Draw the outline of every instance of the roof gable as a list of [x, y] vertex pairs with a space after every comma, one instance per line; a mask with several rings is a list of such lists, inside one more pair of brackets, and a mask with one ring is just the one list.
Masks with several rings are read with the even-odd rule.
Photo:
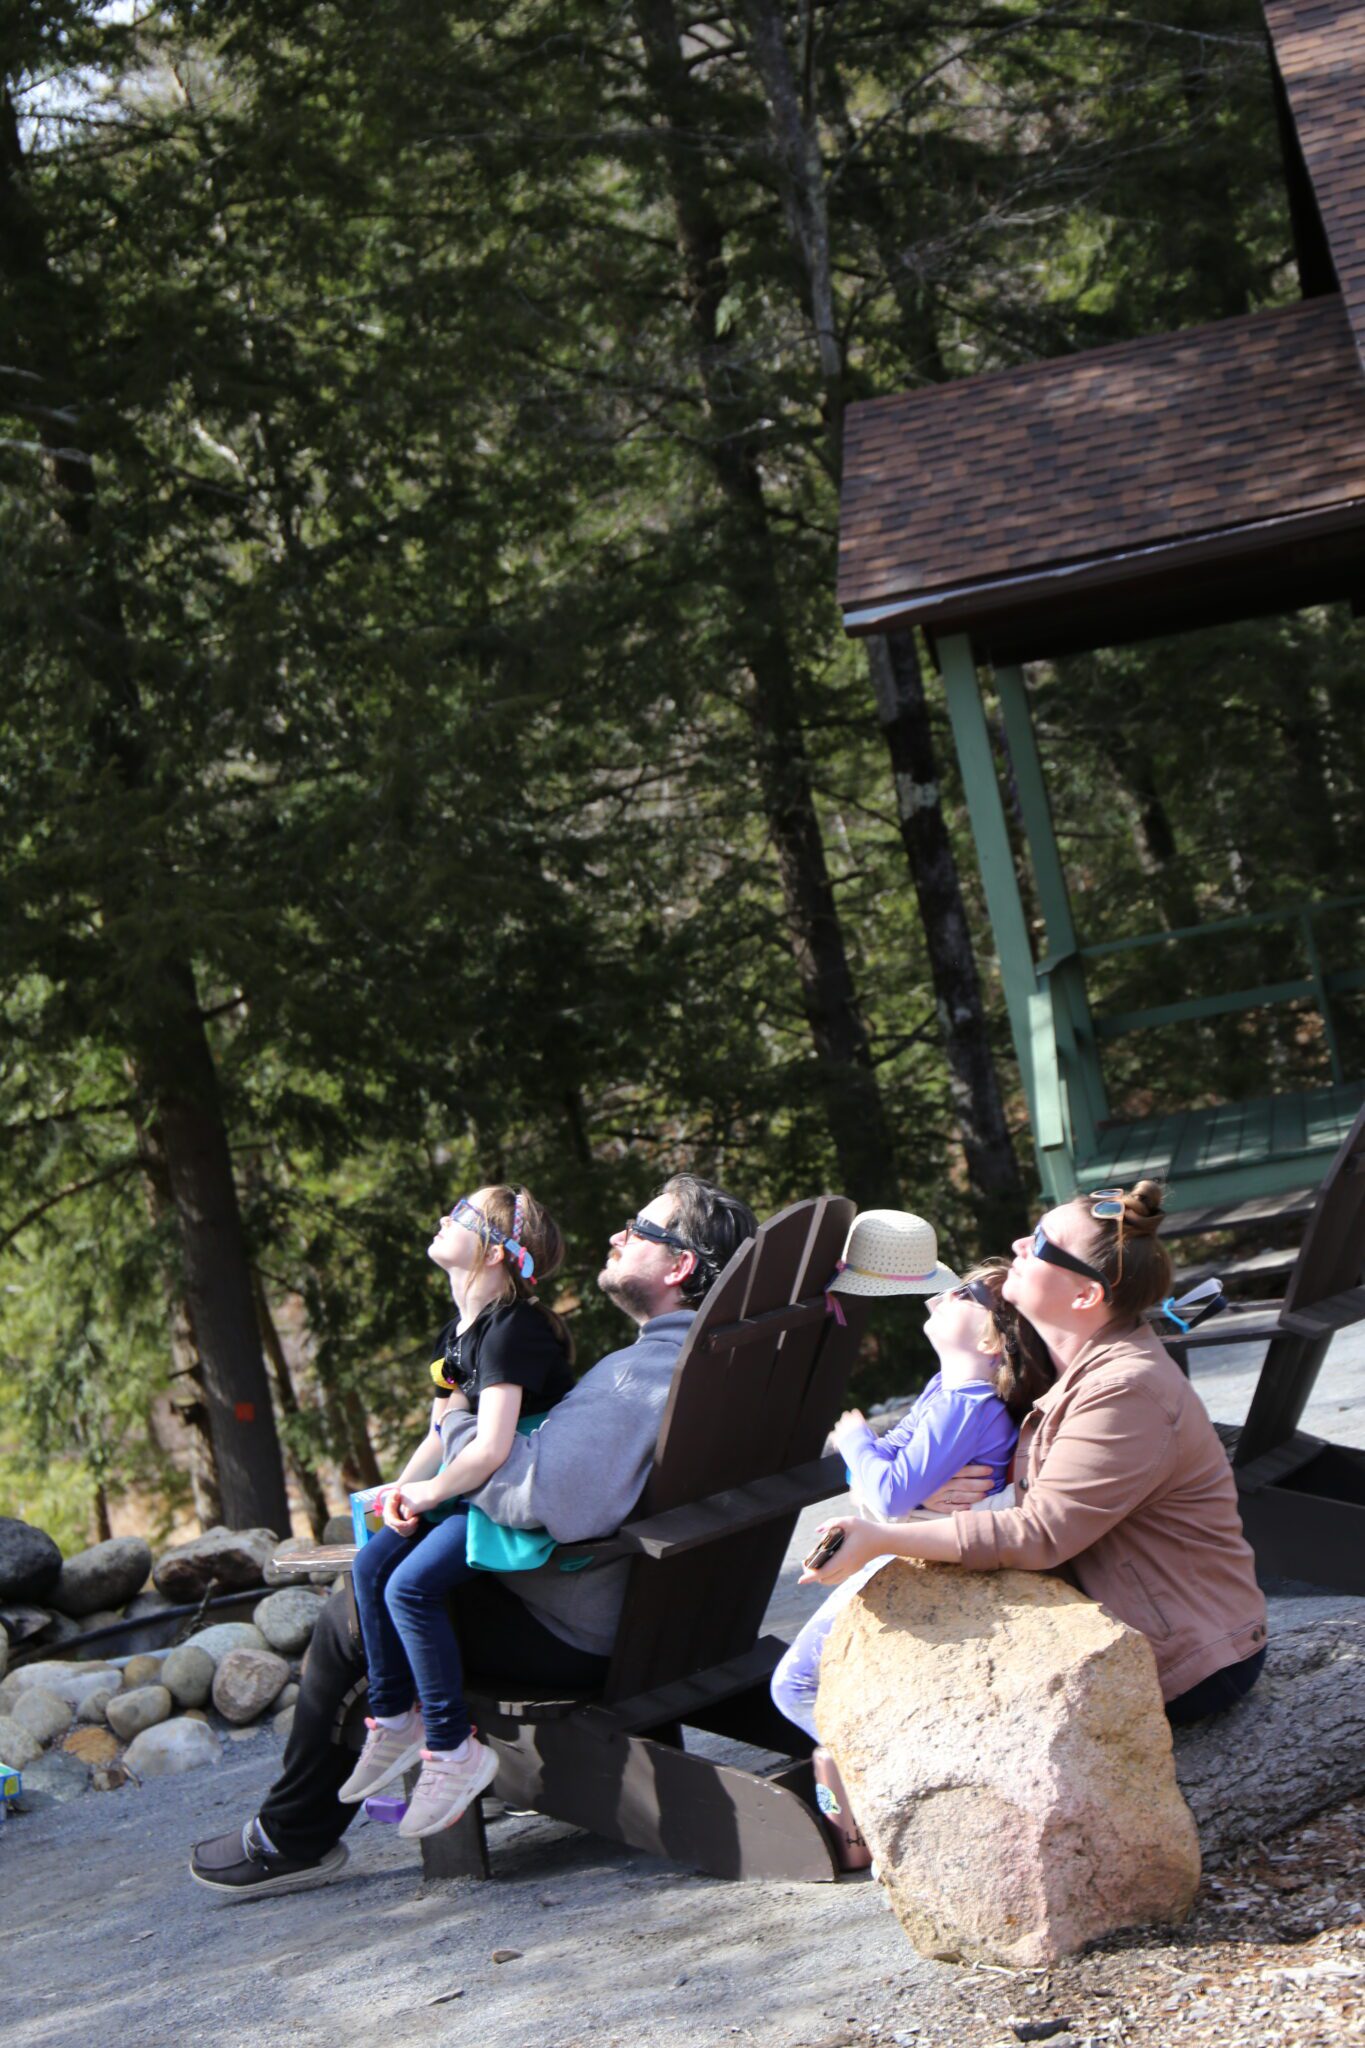
[[1265, 0], [1265, 15], [1275, 57], [1335, 268], [1361, 367], [1365, 369], [1365, 7], [1357, 0]]

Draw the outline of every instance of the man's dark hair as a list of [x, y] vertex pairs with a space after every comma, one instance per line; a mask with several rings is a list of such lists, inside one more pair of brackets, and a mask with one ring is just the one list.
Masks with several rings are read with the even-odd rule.
[[672, 1176], [658, 1192], [674, 1204], [668, 1227], [697, 1253], [697, 1264], [681, 1288], [683, 1299], [689, 1306], [698, 1306], [739, 1245], [757, 1233], [758, 1225], [753, 1212], [743, 1201], [693, 1175], [684, 1173]]

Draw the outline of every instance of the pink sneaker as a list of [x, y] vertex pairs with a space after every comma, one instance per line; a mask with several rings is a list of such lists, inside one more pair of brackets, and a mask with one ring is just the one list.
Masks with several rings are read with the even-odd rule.
[[414, 1708], [400, 1730], [385, 1728], [368, 1716], [366, 1720], [368, 1734], [355, 1768], [336, 1796], [344, 1803], [356, 1803], [388, 1786], [419, 1761], [424, 1752], [425, 1732], [421, 1715]]
[[422, 1770], [398, 1830], [400, 1837], [411, 1839], [433, 1834], [457, 1823], [471, 1803], [492, 1783], [497, 1774], [498, 1757], [471, 1733], [467, 1755], [458, 1760], [422, 1750]]

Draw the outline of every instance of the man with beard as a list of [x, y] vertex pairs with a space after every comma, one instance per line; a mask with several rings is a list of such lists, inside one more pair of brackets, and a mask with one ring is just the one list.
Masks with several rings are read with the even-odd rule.
[[[636, 1340], [592, 1368], [531, 1436], [518, 1436], [506, 1461], [473, 1500], [493, 1520], [509, 1528], [544, 1528], [561, 1545], [607, 1536], [627, 1520], [645, 1485], [679, 1352], [702, 1299], [739, 1244], [756, 1232], [756, 1219], [744, 1203], [692, 1175], [675, 1175], [646, 1206], [614, 1235], [598, 1286], [639, 1328]], [[330, 1599], [317, 1624], [306, 1661], [282, 1769], [260, 1809], [244, 1826], [194, 1846], [191, 1877], [227, 1898], [239, 1900], [312, 1887], [336, 1877], [348, 1859], [342, 1836], [357, 1808], [336, 1798], [355, 1761], [340, 1739], [347, 1713], [365, 1685], [363, 1652], [344, 1591]], [[452, 1590], [451, 1609], [460, 1650], [467, 1663], [530, 1687], [590, 1690], [604, 1682], [630, 1565], [623, 1559], [591, 1571], [562, 1571], [554, 1557], [538, 1569], [514, 1574], [484, 1573]]]

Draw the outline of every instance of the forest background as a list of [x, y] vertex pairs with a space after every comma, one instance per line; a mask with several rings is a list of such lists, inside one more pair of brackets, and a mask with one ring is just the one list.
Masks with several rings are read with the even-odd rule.
[[[590, 1284], [611, 1230], [678, 1167], [719, 1178], [764, 1213], [825, 1187], [929, 1214], [951, 1259], [1004, 1246], [1034, 1196], [1032, 1153], [936, 673], [912, 638], [848, 642], [833, 599], [843, 412], [857, 399], [1253, 310], [1298, 296], [1263, 22], [1256, 0], [808, 0], [697, 7], [680, 0], [197, 1], [0, 0], [0, 792], [0, 967], [8, 1029], [0, 1056], [0, 1501], [64, 1541], [217, 1518], [282, 1526], [284, 1456], [296, 1525], [315, 1527], [421, 1426], [429, 1339], [449, 1310], [424, 1248], [439, 1209], [481, 1180], [523, 1179], [560, 1215], [571, 1245], [559, 1293], [586, 1363], [626, 1334]], [[1082, 935], [1093, 941], [1271, 907], [1365, 871], [1359, 629], [1343, 610], [1032, 666], [1029, 683]], [[1257, 1092], [1321, 1070], [1320, 1033], [1291, 1009], [1119, 1044], [1110, 1089], [1131, 1110]], [[917, 1384], [926, 1360], [903, 1306], [880, 1317], [854, 1389], [864, 1401]], [[1200, 953], [1216, 983], [1276, 980], [1273, 932]], [[1116, 1003], [1190, 970], [1128, 953], [1099, 969]]]

